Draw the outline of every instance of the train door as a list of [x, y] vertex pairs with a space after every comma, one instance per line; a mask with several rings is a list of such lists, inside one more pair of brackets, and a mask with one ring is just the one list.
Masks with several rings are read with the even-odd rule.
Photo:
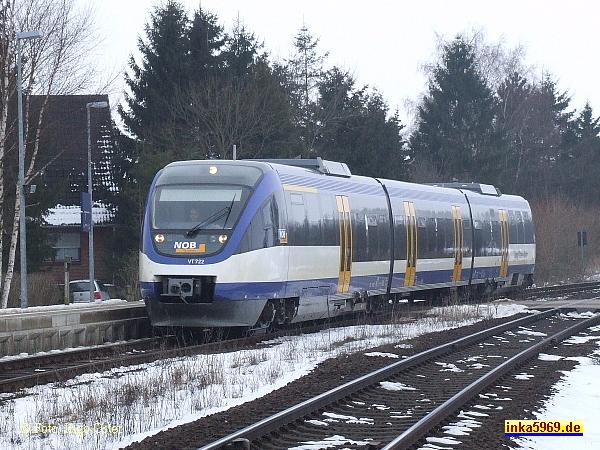
[[460, 206], [452, 206], [453, 227], [454, 233], [454, 266], [452, 278], [453, 283], [461, 280], [462, 272], [463, 251], [464, 237], [462, 216], [461, 215]]
[[404, 284], [406, 286], [414, 286], [416, 278], [417, 248], [418, 241], [417, 240], [417, 226], [414, 202], [404, 201], [404, 207], [406, 219], [407, 241], [407, 260]]
[[500, 277], [508, 277], [508, 255], [509, 239], [508, 216], [507, 211], [500, 209], [499, 212], [500, 223], [501, 233], [501, 256], [500, 273]]
[[344, 293], [348, 292], [350, 285], [352, 258], [352, 249], [353, 245], [352, 238], [352, 227], [349, 201], [347, 196], [341, 195], [336, 195], [336, 201], [339, 219], [340, 254], [339, 265], [339, 274], [337, 290], [338, 293]]

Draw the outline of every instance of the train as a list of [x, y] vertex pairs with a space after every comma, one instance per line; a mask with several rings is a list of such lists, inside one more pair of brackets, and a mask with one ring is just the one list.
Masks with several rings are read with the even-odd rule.
[[420, 184], [354, 175], [345, 163], [318, 158], [279, 160], [199, 160], [171, 162], [156, 174], [149, 190], [143, 223], [139, 265], [140, 289], [153, 327], [217, 328], [238, 327], [257, 329], [298, 322], [328, 318], [357, 311], [371, 311], [386, 304], [436, 296], [491, 291], [502, 288], [521, 288], [532, 284], [535, 266], [535, 232], [530, 204], [520, 196], [503, 194], [491, 184], [471, 183]]

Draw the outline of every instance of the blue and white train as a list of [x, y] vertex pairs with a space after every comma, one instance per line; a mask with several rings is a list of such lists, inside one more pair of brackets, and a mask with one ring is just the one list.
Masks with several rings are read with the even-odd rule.
[[141, 289], [153, 326], [214, 327], [258, 327], [323, 318], [370, 308], [377, 303], [476, 289], [530, 285], [533, 279], [536, 247], [531, 210], [527, 201], [521, 197], [501, 194], [494, 186], [479, 184], [460, 184], [424, 185], [352, 175], [345, 164], [318, 159], [312, 160], [214, 160], [173, 162], [158, 172], [150, 188], [144, 219], [140, 257]]

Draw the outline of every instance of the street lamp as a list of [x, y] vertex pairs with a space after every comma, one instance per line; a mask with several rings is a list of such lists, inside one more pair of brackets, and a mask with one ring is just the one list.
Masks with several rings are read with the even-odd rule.
[[37, 39], [43, 37], [39, 31], [30, 31], [28, 32], [16, 32], [17, 58], [17, 88], [18, 110], [18, 130], [19, 152], [19, 196], [20, 212], [19, 216], [20, 238], [20, 272], [21, 308], [28, 308], [27, 278], [26, 245], [25, 197], [24, 165], [25, 165], [23, 126], [22, 84], [21, 53], [21, 40]]
[[90, 206], [90, 224], [88, 238], [89, 273], [90, 302], [94, 302], [94, 295], [95, 291], [94, 280], [94, 258], [93, 235], [93, 208], [92, 185], [92, 166], [91, 143], [90, 116], [90, 109], [92, 108], [99, 109], [108, 107], [108, 104], [105, 100], [100, 102], [91, 102], [86, 104], [87, 114], [88, 160], [88, 191]]

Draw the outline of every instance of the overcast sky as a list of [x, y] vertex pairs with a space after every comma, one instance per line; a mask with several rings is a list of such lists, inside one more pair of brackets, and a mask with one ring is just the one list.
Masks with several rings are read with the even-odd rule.
[[[510, 48], [520, 44], [526, 48], [526, 62], [536, 68], [535, 73], [539, 77], [543, 71], [550, 72], [558, 82], [559, 89], [568, 91], [573, 98], [572, 107], [579, 109], [589, 99], [597, 117], [600, 113], [600, 88], [598, 84], [600, 45], [597, 28], [600, 10], [599, 2], [579, 0], [563, 1], [513, 0], [490, 1], [478, 0], [364, 1], [303, 0], [298, 2], [262, 0], [183, 0], [184, 4], [190, 13], [201, 3], [202, 7], [216, 14], [227, 30], [231, 29], [237, 17], [264, 43], [265, 48], [274, 59], [286, 59], [292, 52], [293, 37], [304, 23], [320, 41], [320, 49], [329, 52], [328, 62], [342, 67], [353, 73], [359, 85], [368, 84], [381, 92], [392, 110], [398, 108], [403, 121], [408, 117], [405, 107], [407, 101], [414, 103], [425, 90], [426, 77], [420, 67], [434, 58], [437, 33], [448, 37], [474, 29], [484, 30], [490, 43], [502, 39]], [[128, 57], [136, 48], [137, 37], [143, 33], [143, 27], [157, 1], [137, 0], [77, 0], [83, 5], [90, 5], [94, 8], [99, 35], [103, 38], [97, 49], [96, 61], [104, 72], [120, 73], [125, 69]], [[111, 100], [113, 104], [122, 98], [123, 84], [121, 76], [112, 89]]]

